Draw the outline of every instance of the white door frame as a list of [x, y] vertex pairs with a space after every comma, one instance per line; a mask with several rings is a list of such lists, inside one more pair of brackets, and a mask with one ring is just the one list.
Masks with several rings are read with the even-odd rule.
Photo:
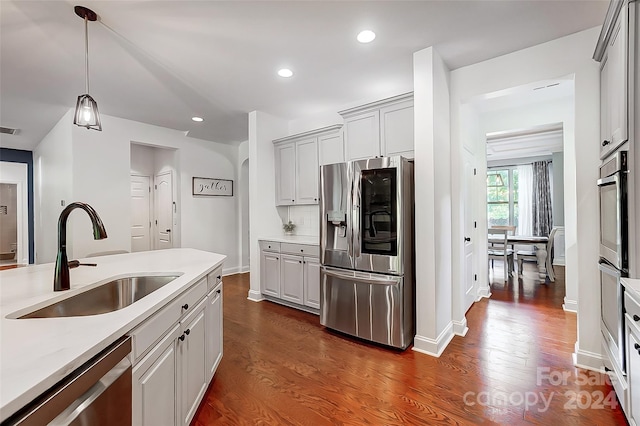
[[28, 165], [25, 163], [3, 162], [0, 171], [0, 183], [16, 184], [17, 188], [17, 246], [16, 261], [20, 264], [29, 264], [29, 249], [28, 206]]

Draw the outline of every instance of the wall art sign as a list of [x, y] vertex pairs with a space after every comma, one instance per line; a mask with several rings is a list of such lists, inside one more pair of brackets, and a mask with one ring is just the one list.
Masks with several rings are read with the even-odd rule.
[[192, 194], [195, 196], [233, 196], [233, 181], [231, 180], [210, 178], [193, 177], [192, 182]]

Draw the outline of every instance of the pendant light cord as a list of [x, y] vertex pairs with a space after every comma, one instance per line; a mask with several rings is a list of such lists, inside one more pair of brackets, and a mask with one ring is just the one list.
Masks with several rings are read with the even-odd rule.
[[88, 49], [88, 29], [87, 31], [88, 22], [86, 14], [85, 14], [84, 18], [85, 26], [85, 72], [86, 80], [85, 78], [86, 84], [86, 94], [89, 94], [89, 70]]

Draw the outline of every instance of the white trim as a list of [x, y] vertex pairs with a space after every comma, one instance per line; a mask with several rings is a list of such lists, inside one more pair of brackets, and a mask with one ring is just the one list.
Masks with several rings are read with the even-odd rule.
[[29, 264], [29, 243], [28, 198], [28, 165], [24, 163], [8, 162], [2, 161], [2, 165], [0, 168], [0, 181], [4, 183], [16, 185], [16, 195], [17, 233], [16, 237], [17, 251], [15, 255], [15, 260], [17, 264]]
[[602, 354], [578, 349], [578, 344], [576, 341], [575, 351], [572, 355], [573, 363], [575, 367], [582, 368], [594, 371], [601, 371], [603, 363], [603, 359]]
[[562, 306], [564, 311], [577, 313], [578, 311], [578, 302], [575, 300], [570, 300], [565, 297], [567, 296], [565, 296], [563, 305]]
[[467, 333], [469, 329], [467, 325], [467, 321], [465, 316], [462, 321], [454, 321], [452, 322], [453, 326], [453, 333], [456, 335], [464, 337]]
[[231, 268], [227, 268], [223, 269], [223, 276], [226, 276], [235, 274], [242, 273], [242, 268], [240, 267], [229, 267]]
[[402, 94], [362, 105], [337, 112], [342, 116], [345, 117], [367, 111], [372, 109], [376, 109], [382, 106], [387, 106], [396, 103], [403, 102], [409, 100], [413, 100], [414, 93], [413, 91]]
[[486, 285], [478, 288], [478, 297], [477, 301], [478, 301], [482, 298], [490, 298], [491, 296], [490, 286], [488, 285]]
[[412, 350], [432, 356], [439, 357], [450, 342], [454, 338], [453, 327], [453, 323], [450, 322], [448, 325], [435, 340], [422, 336], [416, 335], [414, 338], [414, 345]]
[[264, 300], [265, 300], [261, 293], [253, 290], [249, 290], [247, 299], [256, 302], [260, 302]]

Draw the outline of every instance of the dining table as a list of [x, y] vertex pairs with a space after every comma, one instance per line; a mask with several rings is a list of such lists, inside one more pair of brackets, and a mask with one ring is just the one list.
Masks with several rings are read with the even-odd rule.
[[[546, 282], [547, 273], [549, 275], [550, 281], [554, 281], [554, 277], [552, 269], [547, 270], [547, 244], [549, 240], [548, 236], [509, 235], [507, 235], [507, 244], [512, 246], [521, 245], [531, 245], [535, 246], [538, 272], [540, 282], [542, 283]], [[488, 242], [491, 243], [503, 244], [504, 240], [489, 237]], [[520, 270], [518, 274], [522, 274]]]

